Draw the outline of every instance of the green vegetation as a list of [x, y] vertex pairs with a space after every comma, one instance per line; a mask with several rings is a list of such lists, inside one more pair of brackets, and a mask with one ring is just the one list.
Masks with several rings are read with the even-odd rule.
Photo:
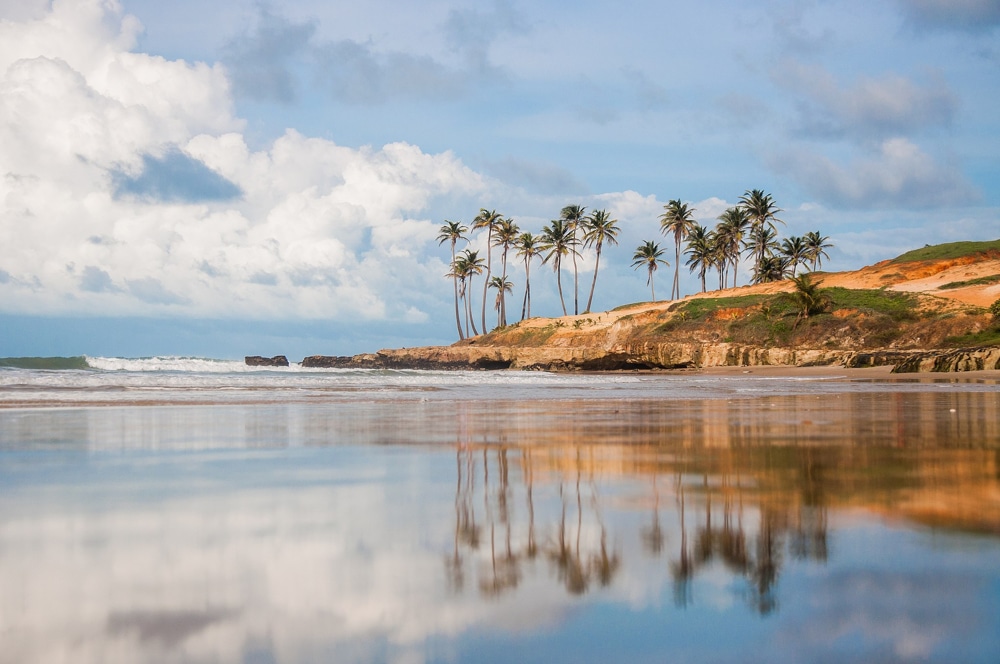
[[886, 315], [895, 321], [904, 321], [915, 320], [918, 316], [918, 298], [914, 294], [877, 289], [873, 290], [854, 290], [837, 287], [823, 289], [831, 296], [833, 309], [857, 309], [864, 313], [873, 313]]
[[702, 320], [708, 316], [720, 310], [736, 308], [748, 309], [761, 304], [767, 300], [773, 300], [775, 296], [759, 295], [740, 296], [713, 298], [699, 298], [673, 304], [668, 308], [668, 312], [675, 312], [681, 315], [687, 320]]
[[798, 324], [799, 320], [825, 312], [832, 302], [830, 295], [820, 288], [818, 283], [813, 281], [808, 274], [791, 278], [795, 286], [795, 290], [788, 296], [799, 312], [793, 328]]
[[1000, 346], [1000, 298], [989, 305], [988, 310], [992, 317], [991, 325], [985, 329], [945, 339], [945, 344], [950, 346], [961, 347]]
[[[933, 324], [932, 320], [955, 319], [956, 313], [951, 310], [940, 312], [920, 308], [923, 301], [919, 295], [878, 289], [852, 290], [841, 288], [817, 288], [810, 275], [795, 278], [800, 283], [794, 292], [777, 294], [695, 299], [677, 303], [667, 310], [668, 319], [648, 326], [643, 333], [699, 342], [711, 341], [763, 346], [782, 345], [804, 345], [814, 347], [875, 347], [888, 345], [908, 336], [913, 325]], [[992, 336], [966, 340], [987, 343]]]
[[611, 312], [621, 311], [641, 306], [647, 305], [649, 302], [635, 302], [621, 305], [609, 310]]
[[979, 332], [946, 338], [944, 343], [949, 346], [958, 347], [970, 347], [993, 346], [1000, 345], [1000, 327], [993, 326]]
[[952, 282], [939, 286], [939, 290], [955, 289], [970, 286], [983, 285], [987, 285], [1000, 282], [1000, 274], [996, 274], [963, 281]]
[[992, 251], [1000, 251], [1000, 239], [992, 241], [974, 242], [958, 242], [935, 245], [929, 245], [922, 248], [905, 253], [893, 260], [894, 263], [899, 263], [930, 260], [952, 259]]

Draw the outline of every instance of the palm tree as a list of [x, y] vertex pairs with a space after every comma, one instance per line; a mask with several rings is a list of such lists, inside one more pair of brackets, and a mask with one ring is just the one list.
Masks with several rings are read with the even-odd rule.
[[[519, 228], [515, 222], [510, 218], [499, 221], [496, 227], [493, 245], [501, 247], [502, 251], [502, 281], [506, 282], [507, 274], [507, 257], [509, 249], [516, 244], [517, 239], [519, 232]], [[506, 308], [506, 304], [504, 295], [504, 291], [500, 291], [501, 303], [501, 307], [500, 311], [501, 321], [500, 325], [507, 325]]]
[[696, 222], [688, 234], [687, 244], [685, 252], [688, 256], [687, 264], [691, 272], [698, 269], [701, 282], [702, 292], [706, 292], [706, 270], [715, 263], [715, 254], [714, 239], [709, 231]]
[[695, 210], [677, 199], [673, 199], [664, 206], [665, 212], [660, 216], [661, 232], [667, 236], [673, 234], [675, 242], [675, 271], [674, 280], [671, 292], [671, 299], [676, 299], [680, 297], [679, 290], [679, 269], [681, 249], [681, 244], [696, 223], [692, 215]]
[[729, 207], [718, 219], [720, 222], [717, 226], [716, 231], [722, 252], [733, 265], [733, 287], [737, 287], [738, 267], [744, 241], [750, 229], [750, 220], [746, 208], [739, 206]]
[[[458, 222], [446, 221], [440, 228], [438, 237], [439, 245], [447, 241], [450, 242], [451, 256], [451, 265], [454, 266], [456, 258], [456, 242], [461, 239], [466, 239], [465, 234], [469, 228]], [[459, 311], [459, 297], [458, 278], [453, 269], [448, 276], [452, 277], [454, 289], [455, 312], [459, 338], [461, 340], [465, 338]]]
[[557, 285], [564, 316], [568, 315], [561, 286], [561, 267], [562, 257], [571, 253], [575, 256], [576, 252], [576, 241], [573, 233], [568, 224], [563, 219], [554, 220], [547, 226], [543, 228], [540, 250], [546, 253], [543, 259], [543, 263], [547, 263], [551, 260], [557, 276]]
[[827, 293], [820, 289], [818, 283], [813, 282], [809, 273], [796, 277], [791, 277], [796, 289], [788, 295], [791, 300], [800, 311], [792, 328], [796, 327], [800, 319], [824, 312], [830, 304], [831, 299]]
[[725, 289], [727, 284], [728, 278], [727, 272], [730, 266], [730, 261], [725, 244], [725, 238], [719, 236], [718, 227], [709, 233], [710, 257], [710, 266], [717, 270], [719, 277], [719, 290]]
[[517, 255], [523, 258], [525, 267], [525, 294], [522, 306], [522, 314], [521, 319], [530, 318], [530, 265], [533, 259], [541, 253], [540, 245], [541, 239], [526, 231], [520, 235], [517, 241]]
[[761, 273], [758, 268], [765, 260], [774, 256], [774, 252], [779, 248], [776, 230], [770, 227], [762, 226], [751, 229], [750, 236], [745, 242], [745, 248], [748, 253], [754, 260], [755, 275], [752, 279], [753, 283], [761, 283], [757, 276]]
[[633, 261], [632, 265], [634, 269], [645, 266], [648, 272], [647, 285], [650, 285], [652, 301], [656, 302], [655, 293], [655, 288], [653, 282], [653, 274], [657, 269], [659, 264], [670, 266], [668, 262], [662, 258], [663, 250], [654, 241], [644, 241], [644, 243], [638, 246], [633, 256]]
[[602, 248], [605, 242], [612, 245], [618, 245], [617, 237], [620, 231], [616, 219], [611, 219], [607, 210], [596, 210], [584, 219], [584, 226], [583, 247], [594, 245], [596, 253], [595, 267], [590, 292], [584, 314], [590, 312], [597, 278]]
[[754, 269], [754, 283], [764, 283], [784, 280], [788, 275], [788, 261], [784, 256], [770, 255], [766, 255], [755, 264]]
[[[566, 206], [561, 210], [560, 219], [566, 223], [572, 234], [574, 246], [579, 241], [577, 233], [585, 217], [585, 208], [575, 204]], [[574, 315], [579, 314], [578, 303], [578, 272], [576, 259], [578, 254], [574, 251], [573, 256], [574, 286]]]
[[494, 210], [489, 210], [481, 208], [479, 214], [473, 219], [472, 226], [473, 230], [483, 228], [487, 228], [487, 239], [486, 278], [484, 281], [481, 317], [482, 327], [485, 333], [486, 327], [486, 321], [485, 317], [486, 307], [486, 300], [488, 284], [491, 273], [492, 237], [495, 228], [502, 218], [502, 215]]
[[513, 291], [513, 284], [509, 281], [499, 276], [495, 276], [490, 279], [489, 287], [498, 290], [495, 302], [495, 308], [497, 312], [497, 328], [502, 327], [506, 324], [503, 320], [504, 305], [505, 299], [504, 295]]
[[782, 241], [781, 247], [781, 251], [791, 269], [791, 277], [795, 279], [798, 266], [804, 263], [808, 260], [808, 249], [803, 237], [793, 236]]
[[830, 258], [825, 251], [826, 248], [832, 248], [834, 244], [826, 242], [830, 239], [821, 235], [816, 231], [807, 233], [804, 238], [807, 249], [807, 259], [811, 261], [811, 271], [815, 272], [817, 267], [821, 266], [823, 257]]
[[473, 276], [484, 273], [484, 260], [478, 256], [478, 251], [473, 251], [466, 249], [457, 257], [453, 267], [453, 271], [461, 281], [462, 287], [461, 294], [465, 302], [467, 325], [474, 336], [479, 334], [474, 323], [474, 318], [472, 314], [471, 299], [466, 293], [471, 289]]
[[[777, 207], [771, 195], [759, 190], [755, 189], [746, 191], [740, 199], [739, 205], [747, 211], [751, 224], [752, 232], [761, 232], [765, 227], [775, 231], [775, 222], [785, 223], [775, 216], [782, 210]], [[764, 247], [755, 247], [755, 264], [760, 262], [764, 257]]]
[[[466, 297], [468, 273], [467, 264], [464, 257], [459, 256], [452, 262], [450, 271], [446, 276], [452, 277], [458, 282], [458, 289], [457, 294], [462, 304], [462, 310], [465, 315], [465, 329], [469, 329], [470, 319], [468, 303]], [[460, 335], [464, 340], [465, 336], [460, 324]]]

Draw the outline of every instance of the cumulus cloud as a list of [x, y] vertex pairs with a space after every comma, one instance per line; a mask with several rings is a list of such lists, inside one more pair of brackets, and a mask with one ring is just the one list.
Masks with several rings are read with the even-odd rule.
[[1000, 25], [1000, 4], [995, 0], [897, 0], [904, 17], [908, 24], [918, 29], [931, 31], [954, 30], [969, 32], [983, 32], [991, 30]]
[[979, 194], [966, 180], [960, 171], [954, 166], [940, 164], [916, 145], [905, 138], [891, 138], [880, 143], [864, 157], [855, 160], [847, 166], [841, 165], [829, 158], [806, 149], [790, 150], [771, 159], [771, 166], [776, 170], [794, 178], [813, 195], [834, 206], [853, 207], [895, 207], [908, 208], [939, 207], [949, 205], [970, 205], [979, 200]]
[[950, 124], [957, 108], [957, 100], [945, 81], [940, 77], [932, 75], [926, 85], [918, 85], [906, 77], [890, 74], [877, 78], [861, 77], [853, 87], [841, 86], [831, 74], [823, 68], [790, 61], [786, 61], [772, 71], [772, 77], [777, 84], [792, 91], [799, 100], [799, 115], [800, 131], [807, 135], [828, 137], [883, 138]]
[[353, 149], [290, 131], [262, 149], [250, 150], [241, 132], [244, 123], [234, 116], [224, 68], [169, 60], [132, 52], [138, 26], [114, 1], [58, 0], [42, 17], [0, 24], [0, 229], [3, 245], [18, 248], [0, 255], [0, 290], [7, 311], [19, 313], [95, 313], [110, 315], [151, 315], [166, 311], [179, 315], [225, 317], [425, 320], [426, 294], [446, 270], [439, 261], [425, 259], [439, 222], [426, 217], [430, 204], [483, 191], [485, 181], [449, 153], [433, 155], [405, 143]]

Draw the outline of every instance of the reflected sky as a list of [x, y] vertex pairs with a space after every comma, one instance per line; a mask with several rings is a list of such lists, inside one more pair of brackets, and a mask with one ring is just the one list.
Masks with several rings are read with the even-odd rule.
[[708, 401], [606, 399], [539, 402], [390, 402], [193, 407], [183, 406], [0, 411], [0, 662], [622, 661], [763, 662], [1000, 662], [1000, 395], [988, 392], [888, 392], [879, 394], [799, 395]]

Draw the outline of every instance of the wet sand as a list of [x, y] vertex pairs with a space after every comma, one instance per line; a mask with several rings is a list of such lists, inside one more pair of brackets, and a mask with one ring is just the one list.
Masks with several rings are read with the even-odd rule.
[[801, 367], [779, 366], [755, 366], [753, 367], [712, 367], [694, 370], [693, 373], [715, 376], [755, 376], [791, 378], [802, 377], [827, 377], [832, 378], [843, 377], [849, 380], [876, 380], [892, 382], [912, 382], [916, 381], [939, 382], [943, 380], [955, 382], [1000, 382], [1000, 370], [990, 370], [959, 372], [932, 372], [897, 374], [891, 373], [892, 366], [857, 368], [850, 368], [831, 366]]

